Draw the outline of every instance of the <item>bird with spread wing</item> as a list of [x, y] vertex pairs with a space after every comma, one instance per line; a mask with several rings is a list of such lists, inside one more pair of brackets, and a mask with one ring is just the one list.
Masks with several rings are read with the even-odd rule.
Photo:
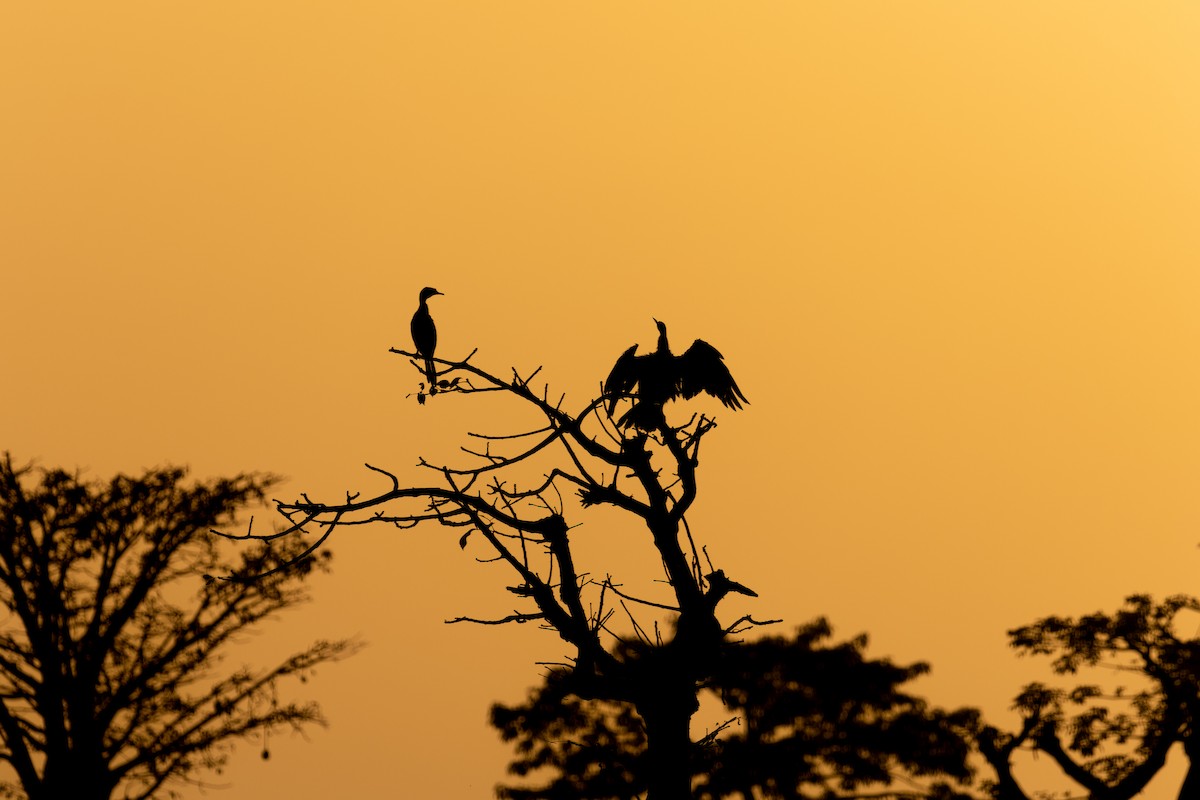
[[663, 404], [674, 399], [691, 399], [703, 391], [719, 400], [727, 407], [736, 410], [742, 408], [742, 402], [750, 403], [738, 386], [725, 364], [721, 353], [705, 341], [698, 339], [682, 354], [676, 355], [671, 352], [664, 323], [654, 320], [659, 332], [657, 346], [654, 352], [638, 356], [636, 343], [619, 357], [604, 384], [604, 392], [608, 397], [608, 414], [613, 413], [619, 400], [628, 396], [634, 403], [616, 423], [621, 427], [631, 426], [648, 432], [664, 425]]

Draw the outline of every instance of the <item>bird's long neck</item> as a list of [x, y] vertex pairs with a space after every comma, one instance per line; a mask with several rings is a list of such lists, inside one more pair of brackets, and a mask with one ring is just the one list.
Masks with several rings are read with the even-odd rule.
[[665, 330], [660, 330], [657, 343], [657, 352], [662, 353], [670, 353], [670, 350], [667, 335]]

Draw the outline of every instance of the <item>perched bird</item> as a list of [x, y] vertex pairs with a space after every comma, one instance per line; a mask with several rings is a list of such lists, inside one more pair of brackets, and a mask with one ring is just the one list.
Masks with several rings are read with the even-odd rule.
[[417, 353], [425, 359], [425, 371], [431, 394], [436, 390], [436, 369], [432, 359], [434, 354], [437, 342], [437, 333], [435, 324], [426, 302], [433, 296], [443, 294], [430, 286], [421, 290], [419, 297], [419, 306], [411, 321], [411, 334]]
[[729, 593], [734, 592], [753, 597], [759, 596], [755, 591], [727, 577], [723, 570], [717, 570], [705, 576], [709, 584], [709, 595], [715, 602]]
[[631, 425], [642, 430], [652, 430], [665, 423], [662, 409], [666, 402], [678, 398], [689, 399], [702, 392], [712, 395], [730, 409], [740, 409], [742, 402], [749, 402], [741, 391], [727, 368], [719, 351], [703, 340], [697, 339], [683, 354], [676, 356], [670, 351], [665, 323], [655, 320], [659, 333], [656, 351], [645, 355], [636, 356], [637, 344], [633, 345], [620, 356], [605, 382], [604, 391], [608, 398], [608, 413], [612, 414], [620, 397], [634, 392], [634, 405], [617, 421], [620, 427]]

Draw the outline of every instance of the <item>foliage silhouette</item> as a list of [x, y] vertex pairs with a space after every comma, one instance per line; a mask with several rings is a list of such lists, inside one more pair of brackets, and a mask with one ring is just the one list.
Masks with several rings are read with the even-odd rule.
[[316, 704], [279, 703], [275, 686], [282, 677], [305, 679], [317, 665], [348, 655], [355, 647], [347, 641], [320, 642], [268, 669], [218, 667], [238, 635], [306, 599], [305, 578], [315, 569], [327, 569], [327, 558], [305, 561], [256, 582], [218, 581], [205, 573], [252, 576], [278, 567], [298, 555], [298, 542], [274, 550], [258, 545], [231, 561], [223, 555], [209, 527], [229, 524], [240, 509], [261, 499], [274, 480], [257, 474], [186, 484], [183, 468], [154, 469], [136, 477], [118, 475], [106, 483], [86, 482], [64, 470], [16, 468], [8, 454], [0, 458], [0, 601], [7, 613], [0, 634], [0, 758], [14, 769], [19, 784], [4, 784], [11, 797], [23, 794], [31, 800], [106, 800], [119, 791], [128, 800], [177, 795], [172, 788], [186, 782], [202, 784], [201, 773], [222, 768], [235, 742], [256, 733], [265, 739], [271, 730], [323, 722]]
[[[532, 384], [541, 367], [503, 377], [473, 364], [474, 351], [457, 361], [435, 356], [428, 359], [440, 366], [437, 397], [478, 396], [507, 400], [539, 421], [513, 433], [469, 433], [476, 445], [464, 448], [465, 464], [418, 463], [433, 479], [424, 485], [405, 485], [395, 473], [367, 464], [390, 485], [371, 493], [347, 492], [344, 500], [322, 503], [306, 496], [276, 505], [290, 525], [274, 534], [226, 534], [234, 538], [277, 539], [312, 531], [320, 534], [303, 554], [312, 554], [339, 529], [362, 524], [389, 524], [403, 530], [431, 522], [458, 532], [458, 546], [477, 554], [479, 562], [505, 565], [513, 579], [508, 588], [518, 605], [500, 617], [457, 617], [447, 622], [495, 625], [534, 622], [557, 635], [568, 649], [563, 661], [552, 666], [554, 691], [569, 710], [577, 700], [634, 710], [641, 734], [626, 726], [596, 735], [645, 737], [637, 774], [650, 800], [681, 800], [693, 797], [694, 747], [689, 728], [702, 690], [722, 673], [739, 632], [774, 621], [743, 615], [731, 621], [717, 608], [731, 594], [755, 595], [715, 566], [706, 549], [698, 545], [686, 518], [697, 497], [700, 444], [717, 426], [707, 414], [695, 413], [682, 422], [670, 423], [663, 408], [668, 396], [638, 397], [658, 385], [648, 366], [638, 366], [634, 382], [610, 380], [610, 390], [569, 411], [563, 398], [551, 402], [548, 386]], [[578, 564], [572, 522], [598, 505], [621, 512], [655, 549], [654, 565], [664, 576], [636, 595], [600, 564]], [[690, 397], [703, 389], [735, 409], [743, 396], [732, 380], [678, 386], [680, 372], [667, 379], [671, 396]], [[614, 416], [622, 402], [646, 402], [656, 410], [631, 427]], [[427, 353], [392, 348], [424, 375]], [[709, 363], [705, 344], [699, 359], [728, 373], [718, 355]]]
[[[730, 646], [703, 687], [716, 694], [734, 718], [691, 748], [697, 799], [729, 797], [847, 797], [869, 792], [874, 796], [961, 796], [945, 781], [924, 787], [916, 779], [929, 777], [968, 780], [969, 731], [977, 725], [977, 713], [967, 710], [950, 713], [929, 707], [902, 686], [929, 670], [923, 663], [905, 667], [864, 657], [865, 636], [831, 646], [825, 642], [832, 632], [824, 619], [800, 628], [793, 637], [768, 637]], [[633, 798], [641, 795], [647, 784], [646, 742], [640, 718], [629, 704], [589, 702], [568, 695], [555, 672], [521, 706], [493, 706], [491, 721], [518, 750], [509, 770], [518, 777], [550, 773], [548, 782], [501, 787], [498, 795], [506, 800], [566, 800], [570, 798]]]
[[[1017, 732], [1003, 732], [993, 726], [983, 726], [977, 734], [978, 747], [997, 775], [992, 794], [1000, 800], [1028, 800], [1029, 796], [1016, 779], [1011, 757], [1019, 748], [1030, 748], [1049, 756], [1063, 773], [1095, 800], [1127, 800], [1141, 792], [1164, 765], [1169, 748], [1181, 742], [1189, 764], [1179, 798], [1200, 798], [1200, 637], [1180, 638], [1178, 614], [1183, 611], [1200, 612], [1200, 600], [1175, 595], [1158, 604], [1146, 595], [1129, 596], [1123, 608], [1112, 614], [1100, 612], [1075, 618], [1051, 616], [1009, 632], [1012, 646], [1024, 655], [1051, 655], [1054, 673], [1070, 676], [1091, 669], [1107, 680], [1102, 683], [1082, 683], [1068, 689], [1040, 683], [1028, 684], [1014, 701], [1023, 723]], [[1189, 620], [1185, 627], [1195, 630], [1195, 620]]]

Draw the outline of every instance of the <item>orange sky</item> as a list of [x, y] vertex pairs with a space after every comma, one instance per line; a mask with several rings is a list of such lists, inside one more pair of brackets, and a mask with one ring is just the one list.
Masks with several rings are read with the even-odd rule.
[[[720, 348], [752, 403], [708, 438], [693, 526], [722, 566], [761, 595], [728, 611], [801, 622], [826, 613], [843, 636], [868, 631], [874, 654], [934, 664], [921, 689], [936, 703], [981, 705], [1000, 720], [1020, 683], [1045, 673], [1006, 650], [1004, 630], [1046, 614], [1114, 609], [1129, 592], [1195, 592], [1200, 560], [1200, 381], [1197, 377], [1200, 289], [1200, 11], [1192, 2], [861, 2], [659, 3], [151, 2], [6, 4], [0, 11], [0, 293], [8, 344], [1, 352], [0, 449], [100, 474], [180, 461], [207, 475], [259, 468], [291, 476], [287, 489], [335, 499], [346, 489], [383, 489], [361, 463], [385, 465], [415, 480], [417, 455], [452, 454], [466, 428], [506, 433], [506, 419], [479, 418], [466, 398], [406, 399], [417, 375], [386, 348], [404, 346], [418, 288], [434, 284], [442, 349], [502, 371], [541, 364], [554, 389], [581, 405], [625, 347], [654, 345], [653, 315], [668, 322], [677, 348], [699, 335]], [[221, 798], [367, 796], [489, 797], [508, 755], [484, 722], [490, 701], [515, 701], [561, 651], [552, 633], [442, 626], [447, 617], [509, 612], [504, 576], [458, 551], [455, 532], [360, 531], [335, 537], [336, 573], [319, 586], [317, 602], [261, 638], [264, 651], [358, 632], [371, 647], [304, 688], [323, 703], [333, 725], [305, 742], [285, 736], [266, 765], [242, 747]], [[633, 550], [637, 532], [601, 519], [579, 530], [599, 569]]]

